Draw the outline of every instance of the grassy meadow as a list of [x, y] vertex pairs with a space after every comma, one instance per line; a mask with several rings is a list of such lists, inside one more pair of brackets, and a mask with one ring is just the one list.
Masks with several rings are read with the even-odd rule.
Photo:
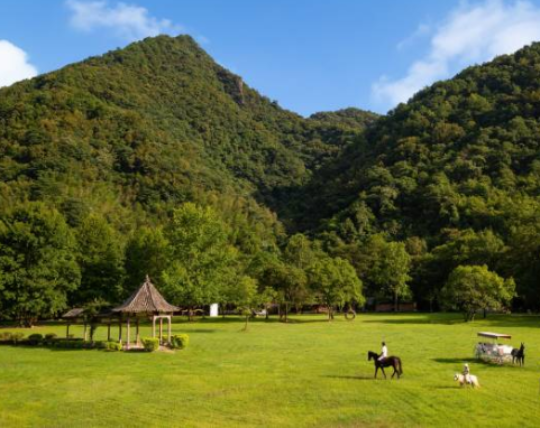
[[[191, 343], [187, 349], [173, 353], [111, 353], [95, 350], [69, 350], [6, 346], [0, 346], [0, 427], [9, 427], [329, 427], [506, 426], [538, 426], [540, 416], [540, 318], [529, 316], [494, 316], [465, 325], [457, 315], [362, 315], [350, 323], [339, 317], [331, 324], [322, 316], [298, 316], [289, 324], [256, 320], [245, 333], [242, 321], [235, 317], [202, 320], [191, 324], [178, 319], [173, 326], [173, 333], [189, 333]], [[513, 334], [512, 344], [526, 343], [526, 365], [523, 369], [509, 365], [499, 366], [471, 361], [477, 334], [480, 329]], [[401, 356], [405, 375], [400, 380], [373, 380], [373, 363], [367, 361], [367, 350], [379, 351], [382, 338], [388, 343], [390, 354]], [[467, 360], [483, 386], [478, 390], [460, 389], [452, 376]], [[64, 334], [64, 326], [47, 325], [33, 328], [31, 332]], [[107, 328], [98, 328], [97, 339], [104, 338]], [[143, 335], [150, 334], [149, 326], [144, 326]], [[72, 328], [72, 332], [82, 334], [82, 329]]]

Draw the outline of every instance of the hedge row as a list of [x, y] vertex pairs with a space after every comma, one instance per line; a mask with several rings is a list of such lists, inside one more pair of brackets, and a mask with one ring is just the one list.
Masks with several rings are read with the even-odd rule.
[[[23, 333], [0, 332], [0, 344], [22, 345], [35, 346], [41, 346], [71, 349], [102, 349], [108, 351], [122, 351], [122, 344], [116, 341], [97, 341], [93, 343], [83, 341], [83, 339], [67, 338], [58, 338], [55, 333], [43, 335], [41, 334], [31, 334], [26, 339]], [[179, 334], [171, 336], [171, 346], [175, 349], [183, 349], [187, 347], [189, 343], [189, 336], [186, 334]], [[146, 337], [141, 339], [145, 350], [149, 352], [153, 352], [159, 349], [159, 338]], [[168, 340], [167, 335], [163, 339]]]

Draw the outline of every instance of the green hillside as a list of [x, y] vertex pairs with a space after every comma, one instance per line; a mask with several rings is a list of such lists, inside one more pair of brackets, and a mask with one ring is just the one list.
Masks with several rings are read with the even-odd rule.
[[146, 210], [159, 204], [193, 199], [198, 192], [215, 191], [257, 196], [258, 200], [273, 204], [281, 188], [301, 184], [326, 157], [333, 155], [344, 142], [340, 133], [284, 110], [243, 83], [242, 79], [219, 66], [187, 35], [174, 38], [159, 36], [65, 68], [0, 91], [0, 165], [2, 201], [10, 202], [26, 198], [54, 200], [93, 207], [106, 197], [119, 208], [141, 204]]
[[338, 247], [364, 243], [369, 235], [383, 233], [388, 240], [406, 241], [410, 254], [425, 262], [416, 273], [417, 298], [426, 298], [427, 290], [442, 286], [450, 270], [458, 264], [484, 264], [506, 276], [513, 276], [518, 284], [518, 293], [536, 307], [540, 294], [539, 271], [540, 255], [540, 43], [521, 50], [514, 55], [502, 56], [487, 64], [466, 69], [453, 79], [435, 84], [419, 93], [408, 103], [399, 106], [368, 129], [361, 141], [345, 150], [336, 161], [331, 162], [316, 175], [304, 189], [305, 210], [316, 214], [303, 226], [307, 228], [321, 227], [324, 235]]
[[[459, 273], [491, 285], [496, 297], [473, 298], [475, 310], [508, 306], [515, 287], [514, 309], [540, 307], [540, 46], [536, 44], [481, 66], [471, 67], [449, 81], [437, 83], [383, 117], [353, 108], [303, 117], [283, 109], [212, 60], [189, 36], [158, 36], [0, 90], [0, 286], [7, 317], [27, 319], [29, 313], [54, 314], [69, 305], [97, 300], [118, 301], [148, 272], [177, 304], [202, 305], [212, 298], [233, 306], [279, 302], [285, 313], [304, 304], [322, 303], [339, 308], [363, 303], [365, 296], [381, 301], [415, 300], [424, 309], [441, 307], [465, 311], [469, 303], [454, 301], [455, 291], [444, 287], [453, 271], [463, 265]], [[36, 295], [49, 297], [48, 303], [34, 308]]]

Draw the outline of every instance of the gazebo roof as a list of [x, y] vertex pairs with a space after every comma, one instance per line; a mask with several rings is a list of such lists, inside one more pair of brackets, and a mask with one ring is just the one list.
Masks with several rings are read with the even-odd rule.
[[63, 315], [62, 314], [62, 318], [68, 319], [72, 319], [81, 317], [83, 314], [85, 310], [84, 308], [74, 308], [72, 309], [71, 309]]
[[136, 291], [121, 305], [113, 309], [113, 312], [120, 313], [158, 313], [179, 311], [180, 308], [170, 304], [166, 301], [156, 288], [151, 282], [148, 276], [146, 276], [146, 280], [137, 291]]

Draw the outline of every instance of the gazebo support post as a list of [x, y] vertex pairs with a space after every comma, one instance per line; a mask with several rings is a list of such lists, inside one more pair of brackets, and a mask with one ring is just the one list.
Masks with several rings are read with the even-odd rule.
[[172, 341], [172, 318], [169, 314], [168, 319], [168, 344], [171, 345]]
[[126, 346], [129, 351], [130, 345], [130, 318], [128, 315], [127, 322], [126, 345]]
[[119, 342], [122, 343], [122, 318], [120, 315], [119, 322]]
[[152, 319], [153, 325], [153, 330], [152, 337], [155, 338], [156, 336], [156, 316], [154, 315]]
[[159, 343], [162, 344], [163, 342], [163, 320], [160, 316], [159, 321]]
[[66, 328], [66, 339], [69, 338], [70, 323], [68, 321]]
[[137, 316], [136, 321], [136, 345], [137, 347], [140, 346], [140, 342], [139, 327], [139, 319]]

